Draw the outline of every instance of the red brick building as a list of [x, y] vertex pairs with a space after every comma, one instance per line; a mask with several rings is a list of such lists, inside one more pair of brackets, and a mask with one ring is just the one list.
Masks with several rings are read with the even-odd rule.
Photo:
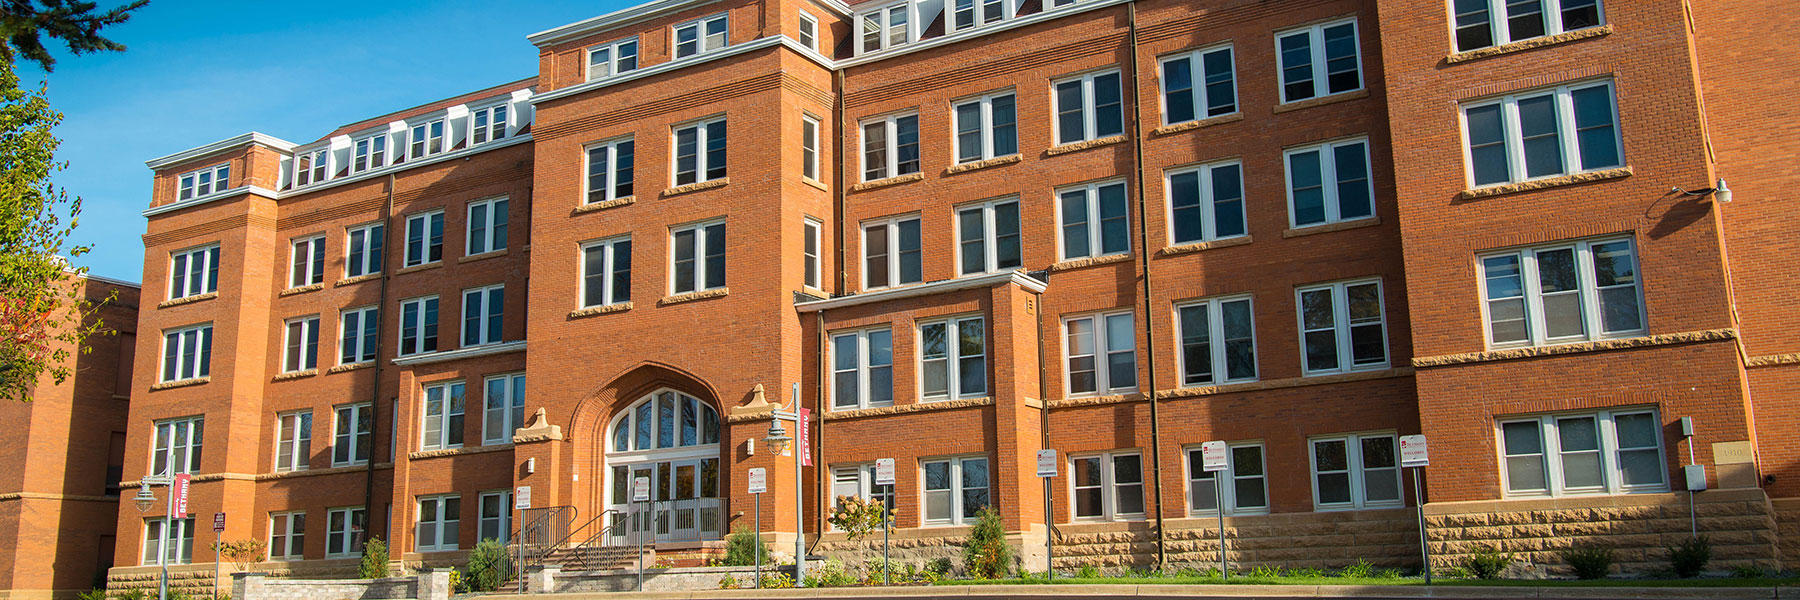
[[[1553, 550], [1581, 538], [1620, 547], [1626, 569], [1643, 570], [1693, 527], [1713, 535], [1718, 564], [1781, 565], [1797, 514], [1789, 409], [1799, 357], [1790, 296], [1751, 282], [1791, 280], [1779, 259], [1793, 240], [1772, 226], [1796, 132], [1748, 98], [1782, 80], [1772, 39], [1724, 34], [1746, 11], [1668, 1], [1545, 0], [1538, 9], [1491, 0], [1251, 2], [730, 0], [646, 4], [529, 36], [541, 56], [538, 76], [348, 125], [310, 143], [251, 134], [155, 160], [144, 290], [161, 304], [144, 313], [127, 446], [125, 485], [154, 470], [193, 474], [192, 520], [170, 525], [121, 508], [117, 583], [144, 580], [160, 549], [197, 572], [213, 561], [205, 516], [225, 513], [225, 539], [268, 539], [275, 571], [328, 573], [350, 568], [363, 535], [387, 538], [402, 565], [454, 563], [480, 538], [505, 537], [548, 507], [573, 511], [571, 543], [623, 541], [631, 478], [653, 479], [651, 532], [664, 553], [706, 546], [751, 520], [747, 468], [770, 470], [763, 530], [792, 542], [797, 508], [814, 551], [855, 555], [823, 522], [821, 507], [836, 495], [882, 496], [895, 503], [906, 560], [950, 556], [982, 506], [998, 511], [1032, 568], [1042, 569], [1046, 525], [1055, 525], [1058, 565], [1208, 564], [1216, 555], [1216, 501], [1222, 497], [1239, 563], [1329, 567], [1359, 560], [1418, 565], [1412, 488], [1398, 464], [1398, 436], [1424, 433], [1433, 442], [1424, 507], [1442, 561], [1487, 543], [1523, 551], [1531, 573], [1561, 568]], [[794, 383], [810, 418], [810, 466], [800, 473], [760, 442]], [[1229, 442], [1226, 489], [1199, 468], [1199, 443]], [[1037, 450], [1056, 449], [1061, 472], [1046, 485], [1034, 473]], [[872, 464], [895, 458], [897, 483], [877, 486]], [[1703, 467], [1708, 490], [1690, 495], [1683, 465]]]

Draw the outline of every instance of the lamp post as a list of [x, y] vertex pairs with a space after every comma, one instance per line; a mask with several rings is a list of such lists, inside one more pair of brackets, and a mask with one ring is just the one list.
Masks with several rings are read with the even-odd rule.
[[[771, 452], [778, 456], [787, 450], [795, 439], [788, 435], [781, 421], [788, 419], [795, 421], [797, 430], [805, 425], [800, 421], [799, 408], [799, 384], [795, 382], [792, 386], [791, 400], [785, 407], [773, 411], [772, 424], [764, 440]], [[805, 565], [806, 557], [804, 535], [802, 449], [797, 447], [793, 451], [796, 482], [796, 531], [795, 554], [796, 560], [795, 587], [804, 587]], [[796, 435], [804, 434], [796, 431]]]
[[[160, 534], [163, 539], [159, 540], [157, 561], [161, 571], [158, 596], [158, 600], [167, 600], [168, 582], [167, 555], [170, 550], [169, 533], [175, 524], [174, 513], [175, 502], [173, 490], [171, 488], [171, 496], [165, 504], [165, 518]], [[134, 504], [141, 513], [147, 513], [158, 499], [150, 489], [152, 485], [173, 486], [174, 479], [167, 475], [151, 475], [142, 478], [139, 492], [134, 497]]]

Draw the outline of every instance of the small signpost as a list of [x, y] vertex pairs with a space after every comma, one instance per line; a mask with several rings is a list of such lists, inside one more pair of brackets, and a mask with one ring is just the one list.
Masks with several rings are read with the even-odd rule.
[[648, 516], [643, 508], [650, 498], [650, 478], [645, 476], [638, 476], [633, 479], [633, 489], [632, 502], [639, 507], [636, 512], [637, 519], [633, 520], [634, 528], [638, 529], [638, 560], [639, 564], [637, 582], [638, 591], [642, 592], [645, 563], [643, 551], [644, 541], [644, 534], [649, 531]]
[[767, 481], [766, 468], [750, 468], [748, 472], [748, 492], [752, 494], [754, 499], [754, 522], [755, 546], [752, 552], [755, 558], [755, 588], [760, 590], [762, 581], [761, 572], [761, 547], [762, 541], [760, 535], [760, 503], [761, 495], [767, 491]]
[[531, 486], [518, 486], [515, 491], [515, 504], [514, 508], [518, 510], [526, 510], [531, 508]]
[[1044, 487], [1044, 494], [1046, 505], [1045, 519], [1046, 525], [1046, 571], [1047, 579], [1054, 580], [1054, 538], [1053, 523], [1054, 519], [1053, 498], [1051, 487], [1051, 480], [1058, 475], [1058, 463], [1055, 449], [1039, 449], [1037, 453], [1036, 475], [1042, 479]]
[[1429, 464], [1428, 444], [1424, 435], [1409, 435], [1400, 437], [1400, 467], [1411, 469], [1417, 514], [1425, 584], [1430, 585], [1432, 576], [1426, 525], [1423, 509], [1422, 488], [1420, 482], [1420, 471]]
[[[883, 585], [891, 585], [891, 567], [889, 563], [890, 550], [889, 527], [889, 508], [884, 499], [882, 507], [883, 553]], [[882, 485], [891, 486], [895, 485], [895, 461], [891, 458], [876, 459], [875, 485]], [[887, 497], [892, 497], [890, 493]]]
[[[216, 534], [221, 534], [225, 529], [226, 512], [217, 512], [214, 517], [212, 530]], [[220, 577], [220, 563], [223, 561], [215, 560], [214, 596], [215, 600], [219, 597], [218, 587], [217, 583]], [[223, 535], [216, 535], [216, 539], [223, 539]]]
[[1223, 488], [1226, 483], [1225, 472], [1228, 468], [1228, 459], [1229, 447], [1225, 441], [1209, 441], [1202, 444], [1201, 451], [1204, 472], [1213, 473], [1215, 492], [1215, 507], [1218, 515], [1219, 533], [1219, 556], [1221, 576], [1225, 580], [1229, 580], [1229, 568], [1225, 524], [1225, 509], [1223, 499]]

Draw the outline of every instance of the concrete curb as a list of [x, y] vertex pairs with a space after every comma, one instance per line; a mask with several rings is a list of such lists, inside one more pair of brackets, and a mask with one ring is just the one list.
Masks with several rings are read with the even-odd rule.
[[1057, 585], [992, 585], [819, 588], [755, 590], [710, 590], [677, 592], [617, 593], [589, 593], [482, 596], [483, 600], [681, 600], [848, 597], [852, 598], [961, 597], [1031, 597], [1054, 596], [1270, 598], [1344, 598], [1534, 600], [1778, 600], [1800, 600], [1800, 587], [1715, 587], [1711, 588], [1511, 586], [1387, 586], [1199, 584], [1191, 585]]

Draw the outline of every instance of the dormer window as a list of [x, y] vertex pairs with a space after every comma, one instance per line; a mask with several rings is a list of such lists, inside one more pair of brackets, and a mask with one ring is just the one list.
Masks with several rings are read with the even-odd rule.
[[475, 110], [472, 117], [471, 144], [478, 144], [500, 140], [506, 136], [507, 124], [507, 105], [501, 104], [494, 106]]
[[910, 41], [908, 4], [900, 3], [878, 9], [860, 16], [858, 20], [861, 24], [861, 53], [867, 53], [882, 51], [903, 45]]
[[416, 159], [440, 153], [444, 150], [444, 121], [441, 119], [415, 125], [411, 129], [411, 146], [409, 158]]
[[589, 48], [587, 80], [592, 81], [636, 70], [638, 66], [638, 40], [634, 37], [628, 39]]
[[720, 49], [728, 44], [727, 30], [727, 18], [724, 13], [675, 26], [675, 60]]
[[295, 187], [299, 187], [326, 181], [328, 171], [329, 151], [328, 147], [315, 150], [296, 153], [294, 175]]
[[222, 191], [228, 190], [229, 163], [227, 163], [183, 174], [179, 177], [179, 184], [178, 201], [184, 201]]
[[1004, 0], [954, 0], [954, 10], [952, 14], [952, 31], [959, 31], [985, 25], [996, 23], [1011, 17], [1012, 5]]
[[385, 134], [355, 140], [354, 145], [354, 154], [351, 173], [359, 173], [386, 166], [387, 152], [387, 138]]

